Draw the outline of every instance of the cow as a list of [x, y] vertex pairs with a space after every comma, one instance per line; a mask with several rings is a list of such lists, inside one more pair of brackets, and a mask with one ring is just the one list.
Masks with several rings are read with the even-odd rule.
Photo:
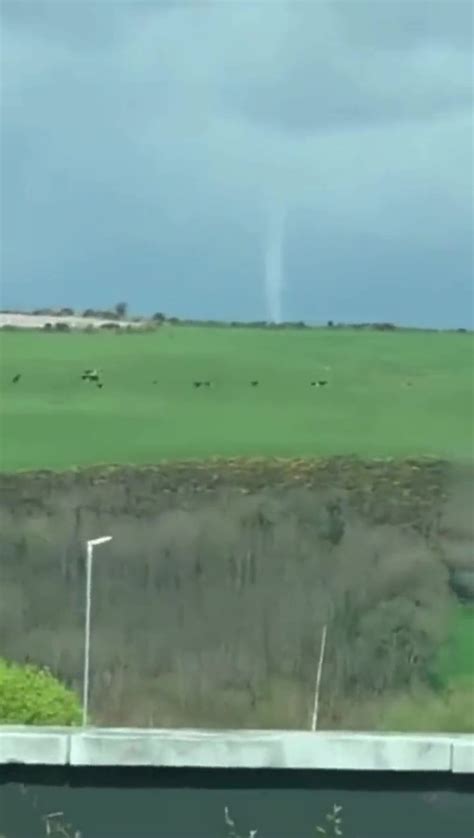
[[250, 383], [252, 387], [257, 387], [259, 385], [259, 381], [258, 380], [254, 380], [250, 382]]
[[100, 378], [99, 373], [97, 370], [89, 369], [90, 370], [85, 370], [82, 375], [82, 380], [86, 380], [98, 383]]
[[22, 374], [18, 373], [13, 377], [12, 382], [12, 383], [17, 384], [20, 379]]

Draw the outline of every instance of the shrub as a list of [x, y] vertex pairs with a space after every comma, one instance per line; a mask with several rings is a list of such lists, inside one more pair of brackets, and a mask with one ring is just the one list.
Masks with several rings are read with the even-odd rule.
[[49, 670], [31, 665], [19, 665], [0, 658], [0, 724], [70, 725], [78, 724], [81, 719], [81, 710], [79, 700], [75, 693], [54, 677]]
[[418, 732], [436, 732], [452, 734], [474, 733], [473, 706], [474, 685], [470, 679], [460, 679], [457, 683], [448, 689], [438, 693], [422, 690], [402, 695], [386, 708], [383, 719], [379, 726], [381, 730], [389, 731]]
[[391, 323], [387, 323], [386, 322], [382, 323], [376, 323], [372, 324], [372, 328], [373, 328], [378, 331], [388, 331], [395, 330], [396, 328], [395, 324]]
[[128, 304], [125, 302], [120, 302], [115, 305], [115, 313], [117, 317], [121, 319], [125, 319], [127, 316], [128, 308]]

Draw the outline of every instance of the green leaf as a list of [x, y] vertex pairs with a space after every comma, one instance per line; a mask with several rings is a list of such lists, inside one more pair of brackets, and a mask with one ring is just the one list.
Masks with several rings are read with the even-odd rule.
[[81, 717], [81, 708], [78, 696], [53, 676], [49, 670], [29, 665], [19, 665], [0, 658], [0, 724], [73, 725], [80, 723]]

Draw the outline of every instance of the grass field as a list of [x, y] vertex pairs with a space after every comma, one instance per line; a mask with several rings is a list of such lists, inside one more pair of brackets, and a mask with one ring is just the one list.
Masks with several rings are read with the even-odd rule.
[[[46, 334], [32, 331], [0, 333], [1, 443], [0, 468], [5, 471], [46, 468], [60, 469], [98, 463], [151, 463], [166, 459], [218, 456], [294, 456], [344, 454], [368, 456], [438, 455], [454, 459], [472, 458], [472, 376], [473, 336], [462, 334], [407, 332], [381, 333], [330, 330], [284, 331], [171, 327], [144, 334]], [[81, 371], [87, 367], [102, 370], [104, 389], [81, 380]], [[193, 379], [211, 379], [212, 388], [193, 389]], [[324, 389], [309, 386], [314, 379], [328, 379]], [[17, 372], [23, 376], [16, 385], [11, 380]], [[259, 387], [249, 387], [251, 379], [259, 379]]]
[[458, 681], [470, 681], [474, 686], [474, 605], [459, 606], [453, 610], [452, 624], [448, 643], [444, 645], [440, 652], [438, 667], [438, 674], [445, 685]]

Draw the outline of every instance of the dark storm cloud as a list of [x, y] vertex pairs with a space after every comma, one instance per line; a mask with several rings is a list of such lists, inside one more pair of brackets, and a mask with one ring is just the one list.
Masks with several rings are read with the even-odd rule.
[[[403, 310], [425, 314], [427, 276], [447, 294], [438, 248], [449, 249], [454, 300], [450, 307], [466, 317], [471, 297], [472, 162], [471, 5], [457, 2], [387, 3], [189, 3], [185, 4], [98, 2], [16, 2], [2, 5], [2, 111], [3, 299], [14, 303], [71, 302], [84, 306], [100, 294], [101, 302], [127, 295], [137, 307], [177, 311], [180, 298], [187, 312], [261, 317], [264, 310], [261, 274], [267, 206], [275, 195], [286, 204], [288, 223], [285, 250], [288, 310], [306, 300], [295, 316], [319, 317], [322, 265], [332, 265], [338, 291], [331, 299], [362, 299], [357, 289], [374, 287], [370, 272], [377, 271], [377, 296], [383, 309], [383, 252], [391, 263], [386, 279], [387, 299], [392, 299], [398, 252], [403, 272], [411, 259], [417, 270], [409, 293], [402, 282]], [[372, 264], [365, 258], [368, 239], [380, 257]], [[348, 238], [362, 245], [347, 252], [339, 244]], [[442, 316], [443, 306], [430, 299], [432, 317]]]
[[[267, 61], [246, 63], [235, 75], [222, 79], [222, 102], [228, 107], [237, 107], [249, 118], [277, 125], [290, 131], [323, 131], [345, 126], [366, 125], [372, 122], [428, 118], [472, 104], [471, 52], [472, 40], [472, 6], [463, 3], [452, 7], [424, 1], [417, 2], [304, 4], [289, 5], [277, 16], [267, 35], [274, 48], [268, 51]], [[262, 28], [255, 26], [246, 47], [250, 54], [258, 54]]]
[[355, 0], [355, 2], [334, 2], [333, 7], [343, 33], [351, 44], [356, 46], [408, 50], [430, 43], [468, 51], [472, 49], [473, 6], [470, 0], [452, 0], [452, 2], [429, 2], [429, 0], [402, 0], [398, 2], [375, 2], [375, 0]]

